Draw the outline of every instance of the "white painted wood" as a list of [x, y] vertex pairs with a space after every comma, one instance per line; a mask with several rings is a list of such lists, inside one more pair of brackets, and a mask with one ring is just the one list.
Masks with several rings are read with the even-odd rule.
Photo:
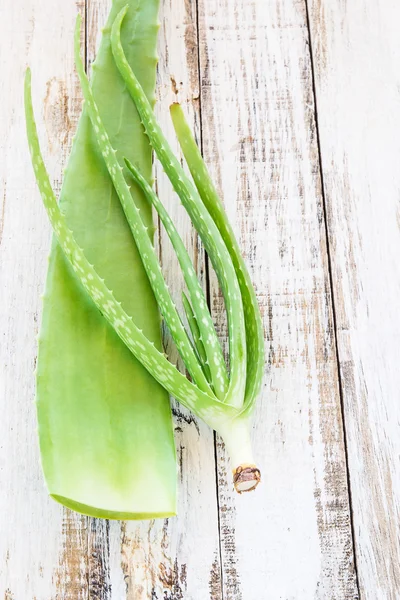
[[[165, 521], [114, 523], [109, 530], [101, 521], [92, 518], [89, 545], [93, 563], [89, 565], [90, 594], [100, 589], [102, 600], [158, 600], [183, 598], [193, 600], [209, 597], [211, 578], [214, 591], [213, 600], [220, 600], [219, 585], [219, 540], [213, 432], [174, 402], [175, 434], [179, 467], [179, 517]], [[157, 115], [174, 148], [178, 150], [169, 113], [169, 104], [178, 99], [188, 107], [192, 122], [199, 126], [198, 105], [198, 86], [196, 39], [196, 6], [181, 0], [165, 0], [161, 2], [157, 94]], [[198, 267], [199, 275], [203, 273], [203, 256], [189, 221], [161, 168], [156, 166], [157, 188]], [[88, 62], [93, 62], [101, 27], [105, 21], [111, 4], [108, 0], [96, 1], [89, 0], [87, 6], [88, 28]], [[183, 281], [175, 255], [165, 234], [160, 230], [158, 241], [164, 273], [180, 307], [181, 303], [178, 293], [183, 287]], [[166, 349], [172, 360], [178, 360], [166, 333], [165, 338]]]
[[355, 531], [355, 542], [361, 597], [370, 600], [397, 600], [400, 596], [400, 320], [399, 311], [400, 283], [400, 137], [400, 47], [398, 29], [400, 6], [396, 0], [367, 3], [357, 0], [350, 2], [314, 0], [309, 4], [316, 79], [318, 112], [334, 286], [340, 365], [343, 388]]
[[[198, 138], [202, 127], [205, 156], [236, 228], [256, 285], [264, 319], [269, 367], [254, 426], [255, 449], [264, 478], [257, 492], [239, 497], [232, 492], [230, 468], [222, 445], [218, 442], [219, 517], [216, 493], [213, 433], [175, 404], [177, 449], [181, 458], [179, 516], [164, 522], [124, 523], [86, 519], [48, 500], [40, 470], [34, 404], [34, 365], [50, 231], [35, 185], [26, 146], [22, 101], [24, 69], [29, 62], [33, 67], [33, 89], [46, 162], [57, 189], [80, 109], [80, 94], [73, 73], [72, 37], [77, 9], [88, 15], [88, 60], [94, 57], [99, 29], [107, 17], [110, 0], [54, 3], [43, 0], [4, 3], [0, 25], [0, 74], [3, 85], [0, 131], [0, 462], [0, 597], [9, 600], [87, 600], [279, 600], [348, 600], [358, 598], [355, 578], [326, 242], [315, 119], [306, 4], [295, 0], [162, 0], [157, 113], [169, 137], [173, 138], [167, 107], [177, 97], [186, 107]], [[397, 600], [400, 594], [399, 499], [399, 341], [400, 243], [399, 172], [400, 156], [399, 46], [397, 30], [400, 8], [394, 0], [371, 3], [310, 0], [309, 6], [337, 325], [352, 491], [358, 573], [363, 600]], [[157, 170], [159, 194], [169, 207], [204, 277], [203, 253], [164, 176]], [[174, 293], [180, 290], [182, 281], [165, 235], [160, 234], [160, 257]], [[221, 302], [212, 279], [212, 303], [215, 314], [221, 315]], [[198, 73], [197, 11], [199, 15], [200, 69]], [[221, 584], [218, 525], [220, 529], [223, 576]], [[224, 321], [218, 316], [219, 329], [224, 332]]]
[[[177, 403], [173, 401], [173, 412], [175, 416], [175, 436], [179, 468], [179, 488], [178, 517], [171, 519], [165, 527], [166, 538], [164, 551], [170, 558], [169, 570], [174, 580], [180, 579], [167, 593], [174, 599], [181, 593], [183, 598], [190, 600], [210, 597], [214, 600], [222, 600], [219, 584], [220, 576], [218, 515], [216, 489], [214, 435], [210, 429]], [[156, 114], [176, 154], [180, 155], [169, 113], [170, 103], [177, 101], [183, 103], [196, 134], [200, 135], [198, 53], [197, 42], [196, 3], [185, 0], [162, 0], [160, 13], [159, 62]], [[167, 207], [170, 214], [193, 258], [199, 277], [206, 286], [204, 253], [190, 221], [160, 166], [156, 163], [156, 185], [158, 194]], [[165, 233], [161, 228], [159, 237], [162, 267], [178, 306], [182, 309], [180, 294], [185, 287], [176, 256]], [[167, 352], [174, 361], [174, 354], [169, 346], [168, 335], [165, 339]], [[164, 590], [159, 595], [160, 600], [164, 598]], [[212, 598], [209, 592], [212, 582]]]
[[[303, 2], [274, 0], [200, 0], [201, 98], [204, 153], [238, 233], [258, 294], [264, 319], [268, 363], [263, 396], [257, 407], [253, 436], [256, 456], [264, 478], [256, 492], [238, 497], [232, 490], [230, 466], [221, 443], [218, 447], [224, 600], [346, 599], [357, 598], [354, 571], [345, 460], [337, 372], [316, 134], [306, 13]], [[221, 301], [214, 285], [211, 296], [216, 315], [221, 315]]]
[[23, 2], [2, 3], [0, 25], [1, 46], [0, 55], [0, 79], [3, 85], [0, 126], [0, 187], [1, 191], [0, 252], [0, 402], [1, 410], [0, 437], [0, 597], [8, 600], [61, 598], [78, 600], [87, 597], [86, 568], [87, 555], [86, 536], [86, 519], [68, 512], [47, 497], [40, 468], [34, 402], [34, 375], [36, 355], [36, 338], [39, 326], [41, 306], [40, 296], [43, 291], [50, 237], [50, 228], [36, 188], [26, 140], [23, 110], [23, 77], [28, 64], [33, 66], [33, 97], [40, 128], [45, 158], [52, 178], [59, 190], [62, 170], [79, 110], [79, 95], [73, 75], [72, 39], [75, 19], [80, 3], [58, 2], [57, 11], [49, 0], [27, 0]]

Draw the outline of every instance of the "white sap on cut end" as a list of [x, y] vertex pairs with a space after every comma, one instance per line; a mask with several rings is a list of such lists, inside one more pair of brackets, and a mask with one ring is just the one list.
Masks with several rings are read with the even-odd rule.
[[257, 486], [259, 482], [254, 480], [250, 481], [245, 481], [241, 482], [236, 485], [236, 489], [238, 493], [241, 493], [254, 490]]
[[261, 480], [261, 474], [259, 469], [253, 464], [242, 464], [233, 471], [233, 481], [235, 490], [240, 494], [246, 492], [252, 491], [256, 489]]

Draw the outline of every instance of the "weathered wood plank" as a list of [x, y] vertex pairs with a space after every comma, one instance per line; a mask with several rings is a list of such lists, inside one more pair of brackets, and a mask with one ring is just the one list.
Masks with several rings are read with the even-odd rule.
[[[200, 0], [201, 99], [204, 153], [238, 233], [256, 286], [264, 318], [268, 364], [263, 397], [257, 408], [254, 429], [255, 450], [263, 475], [263, 482], [255, 494], [239, 497], [232, 492], [230, 468], [222, 444], [218, 443], [218, 466], [224, 600], [295, 598], [348, 599], [357, 597], [355, 578], [343, 438], [320, 177], [305, 4], [295, 0], [283, 3], [278, 0]], [[214, 283], [212, 290], [212, 304], [216, 314], [221, 314], [221, 300]]]
[[[220, 442], [217, 447], [220, 515], [224, 577], [221, 588], [214, 472], [213, 436], [206, 427], [175, 406], [178, 455], [182, 455], [180, 517], [162, 523], [126, 524], [87, 519], [61, 508], [47, 498], [40, 471], [33, 400], [36, 342], [50, 231], [35, 188], [26, 147], [21, 98], [25, 64], [34, 63], [35, 106], [42, 108], [47, 134], [44, 139], [45, 158], [57, 187], [80, 109], [80, 94], [73, 74], [72, 37], [77, 3], [61, 3], [56, 13], [45, 0], [8, 4], [0, 33], [10, 49], [0, 59], [1, 80], [7, 82], [0, 124], [0, 256], [1, 402], [5, 409], [0, 424], [0, 485], [1, 489], [0, 598], [136, 600], [292, 598], [356, 599], [355, 583], [324, 225], [305, 4], [295, 0], [284, 5], [276, 0], [199, 0], [204, 153], [224, 197], [249, 262], [264, 314], [269, 370], [254, 429], [255, 446], [265, 479], [256, 494], [238, 498], [233, 495], [228, 462]], [[400, 58], [395, 27], [400, 10], [395, 3], [369, 5], [309, 1], [338, 332], [338, 345], [343, 387], [359, 575], [363, 599], [399, 597], [399, 518], [398, 375], [395, 367], [400, 329], [396, 306], [400, 277], [396, 258], [399, 249], [398, 164], [398, 77], [395, 70]], [[198, 136], [200, 128], [196, 3], [163, 1], [158, 115], [172, 138], [166, 104], [177, 97], [186, 105]], [[203, 272], [202, 251], [162, 174], [157, 185]], [[109, 10], [109, 0], [88, 1], [88, 60], [94, 56], [97, 34]], [[161, 256], [173, 290], [179, 290], [181, 281], [167, 241], [160, 235]], [[214, 310], [222, 311], [214, 281], [211, 289]]]
[[400, 372], [398, 366], [400, 355], [400, 321], [399, 314], [400, 272], [398, 258], [400, 254], [400, 170], [400, 93], [400, 50], [398, 30], [400, 4], [394, 0], [370, 3], [311, 0], [309, 4], [324, 182], [329, 230], [341, 376], [342, 380], [354, 521], [356, 557], [362, 598], [394, 600], [400, 597]]
[[34, 400], [34, 373], [36, 361], [36, 338], [39, 327], [41, 307], [40, 295], [43, 291], [50, 240], [50, 229], [36, 189], [26, 141], [23, 108], [23, 79], [27, 64], [33, 65], [33, 94], [38, 120], [42, 121], [41, 135], [46, 163], [59, 192], [62, 171], [80, 110], [80, 96], [73, 73], [72, 37], [77, 9], [84, 13], [84, 2], [61, 2], [55, 11], [52, 3], [42, 1], [7, 3], [3, 6], [0, 33], [3, 43], [0, 62], [0, 75], [6, 91], [2, 95], [2, 117], [0, 121], [1, 160], [0, 165], [1, 194], [0, 277], [1, 285], [0, 308], [0, 389], [2, 412], [0, 423], [0, 506], [1, 510], [0, 561], [0, 597], [15, 600], [21, 598], [43, 600], [55, 597], [65, 600], [87, 598], [87, 519], [63, 509], [47, 497], [39, 463]]
[[[90, 568], [91, 591], [100, 586], [97, 582], [100, 576], [102, 598], [137, 600], [176, 600], [180, 598], [208, 598], [211, 576], [214, 587], [213, 600], [221, 600], [218, 593], [219, 561], [219, 542], [213, 434], [210, 430], [175, 402], [173, 406], [177, 452], [179, 463], [179, 517], [163, 521], [115, 524], [109, 533], [101, 521], [93, 520], [89, 540], [89, 556], [95, 555], [94, 574]], [[168, 110], [170, 103], [178, 99], [189, 107], [191, 122], [199, 129], [198, 86], [198, 65], [196, 23], [196, 4], [183, 1], [162, 0], [161, 4], [157, 93], [157, 115], [170, 140], [175, 141]], [[170, 212], [202, 276], [204, 268], [204, 256], [188, 219], [163, 172], [156, 164], [155, 170], [158, 193]], [[158, 236], [160, 257], [167, 280], [179, 306], [181, 305], [179, 293], [183, 286], [183, 281], [175, 255], [165, 234], [161, 229]], [[110, 5], [110, 0], [95, 1], [88, 0], [88, 63], [92, 62], [95, 55], [97, 33], [105, 21]], [[170, 345], [169, 335], [165, 332], [166, 349], [173, 361], [178, 359]], [[107, 564], [111, 561], [116, 567], [113, 574], [107, 572]], [[123, 593], [120, 582], [122, 577], [125, 585]], [[177, 143], [172, 146], [177, 150]]]

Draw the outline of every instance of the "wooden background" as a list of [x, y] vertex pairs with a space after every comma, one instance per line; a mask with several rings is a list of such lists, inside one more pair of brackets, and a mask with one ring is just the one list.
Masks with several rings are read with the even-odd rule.
[[[111, 0], [0, 0], [0, 391], [0, 600], [400, 600], [400, 171], [400, 2], [391, 0], [162, 0], [157, 113], [172, 139], [167, 107], [176, 97], [185, 104], [206, 158], [241, 242], [256, 287], [264, 319], [267, 359], [264, 393], [258, 405], [253, 433], [256, 454], [264, 477], [258, 492], [240, 497], [233, 493], [224, 447], [209, 429], [175, 404], [174, 409], [180, 473], [179, 517], [173, 519], [138, 523], [110, 522], [78, 516], [49, 500], [44, 489], [37, 445], [34, 400], [35, 347], [51, 233], [30, 168], [23, 119], [23, 74], [28, 63], [34, 70], [34, 96], [47, 163], [57, 190], [81, 108], [81, 95], [73, 69], [73, 27], [78, 9], [85, 18], [89, 69]], [[208, 277], [202, 250], [162, 175], [158, 176], [158, 191], [171, 209], [203, 275], [222, 337], [224, 330], [216, 281]], [[163, 268], [176, 290], [180, 287], [169, 245], [160, 239]]]

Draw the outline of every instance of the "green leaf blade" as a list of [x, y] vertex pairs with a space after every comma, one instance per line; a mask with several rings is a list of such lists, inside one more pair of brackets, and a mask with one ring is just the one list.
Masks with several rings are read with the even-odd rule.
[[212, 377], [210, 367], [208, 363], [207, 354], [203, 342], [201, 338], [201, 334], [197, 320], [192, 307], [185, 293], [182, 293], [182, 299], [185, 312], [189, 327], [192, 335], [194, 346], [198, 354], [204, 372], [209, 382], [212, 383]]
[[[39, 342], [37, 374], [37, 412], [42, 464], [49, 493], [61, 497], [63, 503], [78, 511], [86, 505], [85, 513], [107, 518], [151, 518], [162, 515], [168, 516], [176, 512], [176, 466], [172, 419], [168, 394], [135, 358], [100, 313], [76, 278], [58, 243], [54, 240], [51, 248]], [[102, 159], [96, 148], [89, 119], [84, 109], [79, 122], [61, 193], [60, 206], [69, 228], [73, 230], [79, 245], [121, 302], [126, 313], [134, 316], [146, 336], [161, 351], [160, 321], [158, 309], [130, 231]], [[152, 153], [136, 112], [123, 85], [111, 53], [108, 27], [102, 39], [92, 79], [92, 88], [102, 109], [106, 126], [121, 153], [139, 165], [146, 178], [151, 178]], [[139, 60], [138, 75], [151, 102], [154, 98], [156, 33], [158, 0], [129, 0], [130, 7], [122, 33], [130, 59]], [[148, 227], [153, 220], [146, 201], [137, 190], [134, 200], [141, 209], [142, 218]], [[109, 19], [110, 25], [127, 0], [114, 0]], [[134, 18], [141, 35], [132, 37]], [[118, 131], [120, 119], [124, 121], [124, 131]]]

